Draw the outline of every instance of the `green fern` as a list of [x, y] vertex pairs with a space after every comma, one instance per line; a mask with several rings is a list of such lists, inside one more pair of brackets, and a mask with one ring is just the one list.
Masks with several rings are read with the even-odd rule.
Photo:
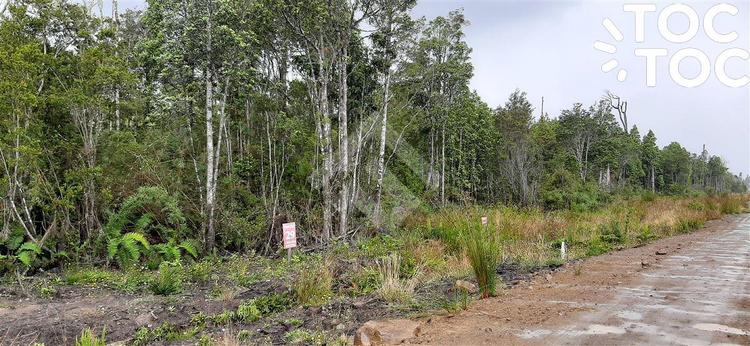
[[41, 254], [42, 250], [38, 244], [31, 242], [26, 242], [18, 248], [16, 256], [21, 263], [28, 267], [32, 265], [37, 255]]
[[198, 248], [193, 240], [183, 240], [177, 247], [183, 250], [187, 253], [191, 255], [194, 259], [198, 257], [199, 253], [198, 252]]
[[139, 261], [142, 255], [147, 254], [151, 247], [148, 241], [143, 234], [131, 232], [124, 235], [120, 238], [114, 238], [109, 240], [108, 247], [108, 258], [116, 260], [121, 267], [127, 267]]

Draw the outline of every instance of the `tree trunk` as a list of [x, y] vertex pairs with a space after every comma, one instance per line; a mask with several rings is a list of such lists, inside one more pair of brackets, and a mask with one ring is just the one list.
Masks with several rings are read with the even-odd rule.
[[206, 78], [205, 82], [206, 92], [206, 115], [205, 119], [206, 131], [206, 215], [206, 222], [205, 246], [208, 251], [214, 250], [215, 233], [214, 226], [215, 199], [214, 188], [214, 174], [215, 168], [214, 155], [213, 112], [213, 92], [212, 73], [210, 67], [205, 72]]
[[339, 199], [339, 236], [342, 237], [346, 236], [348, 229], [348, 221], [349, 181], [350, 177], [349, 164], [348, 112], [348, 97], [347, 74], [348, 49], [344, 47], [339, 63], [339, 137], [339, 153], [340, 167], [342, 175]]
[[387, 135], [388, 107], [390, 92], [390, 68], [388, 68], [385, 73], [384, 88], [384, 94], [381, 123], [380, 144], [378, 155], [378, 166], [377, 170], [378, 176], [376, 194], [375, 218], [374, 222], [376, 227], [380, 227], [382, 222], [382, 194], [385, 171], [385, 154]]

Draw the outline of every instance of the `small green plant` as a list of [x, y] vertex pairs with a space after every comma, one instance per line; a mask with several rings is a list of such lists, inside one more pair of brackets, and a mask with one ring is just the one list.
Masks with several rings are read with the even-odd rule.
[[43, 286], [39, 288], [39, 293], [40, 297], [48, 299], [53, 297], [56, 293], [57, 292], [53, 287], [49, 286]]
[[212, 272], [214, 268], [214, 263], [209, 260], [203, 260], [194, 263], [189, 266], [187, 271], [188, 279], [189, 281], [197, 283], [204, 283], [208, 282], [211, 276]]
[[464, 242], [468, 258], [478, 283], [482, 298], [486, 298], [492, 296], [496, 293], [496, 283], [497, 279], [496, 272], [497, 263], [501, 255], [499, 240], [495, 229], [489, 227], [476, 225], [475, 227], [469, 227], [468, 231], [464, 234]]
[[298, 327], [302, 325], [303, 323], [304, 322], [300, 319], [294, 318], [290, 318], [283, 321], [283, 324], [286, 325], [294, 327]]
[[16, 257], [23, 265], [27, 267], [31, 267], [33, 263], [36, 259], [38, 255], [40, 255], [42, 251], [41, 247], [37, 244], [32, 242], [26, 242], [19, 247], [16, 253]]
[[599, 237], [595, 237], [589, 241], [588, 246], [586, 253], [586, 256], [597, 256], [611, 251], [611, 247], [606, 243], [602, 241]]
[[155, 277], [151, 283], [150, 288], [153, 293], [159, 295], [170, 295], [180, 293], [182, 290], [182, 266], [178, 263], [163, 262], [159, 267], [159, 274]]
[[649, 242], [657, 237], [652, 230], [650, 226], [647, 225], [643, 227], [642, 226], [641, 230], [637, 236], [637, 239], [640, 244], [644, 244]]
[[76, 339], [75, 346], [106, 346], [105, 334], [103, 331], [101, 337], [97, 336], [90, 328], [85, 328], [82, 332], [80, 336]]
[[303, 305], [316, 306], [325, 304], [333, 295], [332, 288], [333, 278], [328, 268], [327, 264], [324, 262], [306, 266], [300, 272], [298, 277], [293, 284], [293, 288], [298, 302]]
[[261, 313], [254, 301], [250, 301], [242, 304], [238, 308], [235, 317], [241, 321], [247, 323], [255, 322], [261, 318]]
[[110, 238], [107, 248], [108, 250], [108, 259], [112, 260], [113, 259], [119, 264], [121, 268], [127, 268], [138, 262], [143, 254], [147, 254], [150, 248], [150, 244], [143, 234], [134, 232], [124, 234], [120, 237], [116, 237]]
[[323, 345], [326, 343], [326, 339], [325, 334], [319, 331], [312, 331], [305, 329], [298, 329], [288, 332], [284, 335], [284, 339], [287, 343], [292, 344], [317, 345]]

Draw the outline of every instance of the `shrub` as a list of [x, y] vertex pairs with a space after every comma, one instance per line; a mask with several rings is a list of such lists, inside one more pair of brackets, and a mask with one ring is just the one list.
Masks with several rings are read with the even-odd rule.
[[80, 336], [76, 339], [75, 346], [106, 346], [105, 334], [103, 331], [101, 337], [97, 336], [90, 328], [85, 328], [82, 332]]
[[498, 261], [501, 256], [499, 239], [494, 227], [479, 226], [470, 227], [464, 235], [464, 241], [466, 252], [468, 257], [480, 289], [482, 298], [486, 298], [496, 293], [496, 268]]
[[159, 273], [151, 283], [150, 288], [153, 293], [159, 295], [170, 295], [180, 293], [182, 290], [182, 267], [178, 262], [174, 263], [164, 262], [159, 267]]
[[328, 268], [327, 262], [307, 266], [302, 269], [293, 285], [293, 289], [297, 298], [298, 302], [304, 305], [322, 305], [326, 303], [333, 294], [332, 289], [333, 278]]
[[377, 261], [380, 283], [379, 293], [382, 298], [389, 302], [406, 302], [412, 298], [414, 290], [420, 279], [421, 273], [417, 272], [412, 278], [404, 279], [400, 279], [401, 257], [397, 252], [392, 254]]

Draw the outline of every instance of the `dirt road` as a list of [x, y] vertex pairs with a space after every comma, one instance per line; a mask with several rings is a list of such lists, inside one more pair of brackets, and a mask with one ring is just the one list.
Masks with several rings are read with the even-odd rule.
[[416, 344], [457, 345], [618, 345], [646, 344], [651, 345], [750, 345], [750, 216], [743, 215], [709, 223], [706, 229], [687, 235], [682, 235], [658, 241], [643, 247], [620, 251], [566, 266], [561, 270], [504, 291], [500, 297], [477, 302], [467, 311], [457, 315], [432, 318], [426, 323], [421, 336], [409, 341]]

